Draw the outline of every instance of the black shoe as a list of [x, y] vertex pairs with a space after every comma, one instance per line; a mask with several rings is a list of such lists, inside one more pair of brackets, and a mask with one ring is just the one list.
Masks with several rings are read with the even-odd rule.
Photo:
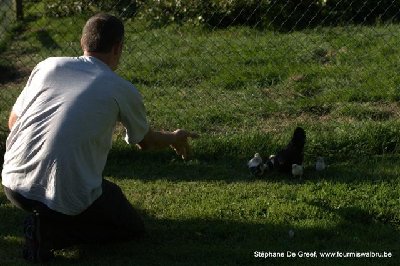
[[46, 241], [44, 241], [40, 226], [40, 220], [39, 213], [35, 212], [33, 214], [28, 216], [24, 222], [24, 227], [25, 245], [23, 251], [23, 258], [29, 261], [34, 262], [46, 262], [53, 258], [54, 256], [53, 252], [50, 249], [48, 245], [46, 245]]

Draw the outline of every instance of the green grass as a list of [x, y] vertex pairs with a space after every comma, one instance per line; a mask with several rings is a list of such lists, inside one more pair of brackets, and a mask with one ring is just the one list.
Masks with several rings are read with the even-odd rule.
[[[186, 162], [179, 160], [171, 151], [142, 153], [128, 148], [117, 134], [104, 175], [121, 186], [129, 199], [143, 214], [149, 233], [144, 243], [128, 243], [103, 247], [78, 247], [58, 252], [55, 265], [254, 265], [398, 265], [400, 250], [400, 172], [399, 141], [400, 123], [398, 62], [400, 51], [398, 44], [399, 25], [381, 25], [373, 27], [354, 26], [316, 29], [282, 34], [243, 27], [236, 27], [211, 31], [206, 29], [172, 25], [161, 29], [149, 28], [139, 21], [127, 21], [124, 57], [118, 73], [135, 84], [144, 96], [149, 118], [154, 128], [172, 129], [183, 127], [200, 133], [202, 137], [193, 142], [194, 159]], [[27, 9], [27, 22], [15, 29], [13, 40], [1, 55], [13, 69], [18, 69], [18, 76], [0, 85], [0, 119], [4, 125], [13, 102], [26, 81], [27, 74], [36, 63], [49, 56], [80, 56], [79, 37], [85, 17], [49, 19], [34, 11], [39, 3]], [[251, 178], [246, 167], [247, 160], [258, 150], [265, 157], [286, 144], [294, 128], [299, 125], [305, 128], [308, 138], [305, 154], [306, 174], [303, 182], [275, 173], [270, 173], [261, 178]], [[0, 265], [25, 265], [20, 258], [23, 212], [11, 206], [0, 191]], [[308, 259], [302, 258], [266, 259], [254, 258], [253, 251], [341, 251], [345, 252], [386, 251], [394, 254], [392, 259]], [[319, 174], [312, 170], [317, 155], [326, 156], [331, 167]], [[295, 237], [289, 237], [289, 230], [294, 230]]]
[[[323, 174], [317, 174], [310, 169], [306, 173], [304, 183], [276, 174], [258, 179], [251, 178], [244, 166], [237, 162], [218, 161], [214, 162], [192, 161], [187, 163], [172, 159], [167, 153], [163, 159], [152, 154], [123, 151], [124, 157], [119, 153], [112, 153], [106, 171], [110, 179], [120, 185], [131, 202], [141, 210], [149, 231], [149, 237], [142, 243], [131, 243], [102, 247], [80, 247], [58, 253], [55, 265], [67, 265], [71, 263], [82, 265], [125, 265], [254, 265], [268, 263], [275, 265], [319, 265], [323, 263], [327, 265], [396, 265], [399, 252], [399, 170], [399, 158], [375, 157], [365, 162], [352, 162], [333, 164]], [[2, 221], [1, 256], [4, 263], [12, 265], [22, 264], [18, 253], [22, 239], [20, 235], [22, 212], [14, 208], [1, 196], [0, 216]], [[295, 251], [341, 251], [345, 252], [358, 251], [392, 252], [396, 258], [388, 259], [270, 259], [266, 260], [253, 258], [253, 251], [274, 251], [278, 252]], [[289, 237], [289, 229], [296, 233], [293, 238]]]

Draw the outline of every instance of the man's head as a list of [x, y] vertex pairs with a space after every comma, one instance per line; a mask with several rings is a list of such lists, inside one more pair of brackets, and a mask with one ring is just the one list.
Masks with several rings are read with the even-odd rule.
[[117, 67], [122, 50], [122, 46], [124, 35], [124, 26], [121, 20], [120, 20], [114, 16], [108, 14], [100, 13], [90, 18], [85, 25], [82, 32], [81, 45], [85, 55], [92, 55], [98, 57], [107, 63], [114, 71]]

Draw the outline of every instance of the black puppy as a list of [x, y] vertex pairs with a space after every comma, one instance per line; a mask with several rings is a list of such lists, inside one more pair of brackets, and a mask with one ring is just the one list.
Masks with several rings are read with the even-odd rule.
[[306, 140], [306, 134], [303, 128], [297, 127], [294, 132], [292, 138], [288, 144], [285, 148], [277, 152], [277, 153], [273, 159], [273, 161], [266, 164], [270, 166], [273, 164], [273, 168], [278, 170], [282, 172], [286, 172], [290, 173], [292, 169], [292, 164], [296, 164], [301, 165], [303, 164], [304, 156], [304, 147]]

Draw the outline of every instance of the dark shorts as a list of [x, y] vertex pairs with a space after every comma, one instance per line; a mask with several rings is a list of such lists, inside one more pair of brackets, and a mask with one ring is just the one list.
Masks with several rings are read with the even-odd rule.
[[7, 197], [15, 206], [29, 212], [38, 211], [42, 229], [46, 237], [51, 242], [54, 249], [60, 249], [78, 244], [103, 243], [108, 243], [132, 240], [142, 238], [145, 233], [144, 223], [140, 216], [124, 195], [120, 187], [110, 181], [103, 179], [102, 190], [102, 195], [89, 207], [84, 211], [78, 215], [72, 216], [63, 214], [50, 209], [42, 203], [37, 201], [28, 199], [4, 186], [4, 190]]

